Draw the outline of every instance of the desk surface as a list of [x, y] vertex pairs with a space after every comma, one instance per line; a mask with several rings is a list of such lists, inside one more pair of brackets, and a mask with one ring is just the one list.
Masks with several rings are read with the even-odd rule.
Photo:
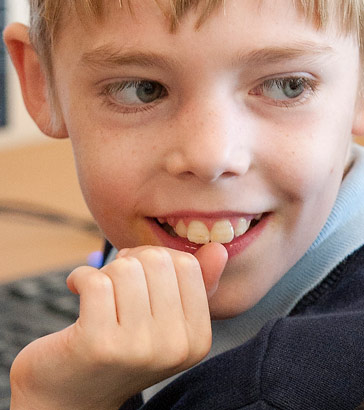
[[[92, 218], [83, 200], [78, 184], [73, 162], [72, 149], [68, 140], [52, 140], [45, 138], [44, 143], [20, 148], [8, 149], [0, 152], [0, 282], [87, 263], [87, 256], [92, 252], [102, 249], [102, 237], [97, 231], [89, 232], [79, 227], [77, 222], [84, 221], [94, 227]], [[38, 210], [45, 213], [53, 212], [58, 216], [66, 216], [74, 219], [65, 223], [58, 223], [35, 216]], [[12, 209], [5, 211], [5, 206]], [[30, 215], [25, 213], [29, 211]]]

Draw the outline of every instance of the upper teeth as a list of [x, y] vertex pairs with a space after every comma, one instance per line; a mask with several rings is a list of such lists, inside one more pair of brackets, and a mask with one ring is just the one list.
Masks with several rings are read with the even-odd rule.
[[236, 237], [243, 235], [249, 228], [251, 221], [244, 218], [239, 218], [235, 227], [232, 224], [228, 219], [219, 220], [212, 225], [211, 232], [203, 221], [193, 220], [187, 226], [181, 218], [174, 228], [177, 235], [184, 238], [188, 238], [189, 241], [199, 244], [205, 244], [209, 242], [229, 243]]

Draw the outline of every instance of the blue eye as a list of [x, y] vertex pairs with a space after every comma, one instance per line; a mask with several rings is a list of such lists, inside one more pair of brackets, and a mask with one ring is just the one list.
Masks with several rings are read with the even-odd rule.
[[305, 103], [310, 101], [312, 96], [315, 96], [320, 84], [317, 79], [308, 74], [306, 75], [297, 75], [286, 77], [273, 78], [264, 80], [257, 86], [249, 91], [249, 95], [256, 96], [262, 98], [265, 103], [281, 107], [294, 107], [300, 104]]
[[268, 80], [262, 84], [262, 94], [267, 97], [278, 100], [292, 99], [296, 98], [302, 94], [306, 90], [307, 86], [307, 81], [302, 78], [291, 78], [287, 79], [278, 79]]
[[133, 105], [133, 106], [146, 104], [151, 103], [165, 96], [166, 94], [166, 89], [162, 85], [157, 82], [144, 80], [136, 81], [126, 81], [118, 83], [114, 83], [107, 86], [104, 93], [111, 97], [118, 103], [124, 105]]

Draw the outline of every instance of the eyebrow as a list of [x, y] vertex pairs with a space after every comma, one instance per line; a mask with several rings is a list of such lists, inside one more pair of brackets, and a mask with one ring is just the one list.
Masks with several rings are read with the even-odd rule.
[[291, 60], [305, 59], [313, 62], [318, 59], [333, 54], [334, 51], [332, 47], [327, 45], [323, 45], [311, 42], [299, 42], [283, 46], [275, 46], [254, 50], [248, 53], [242, 53], [236, 56], [233, 62], [233, 65], [245, 64], [249, 66], [253, 66], [273, 64]]
[[[81, 58], [81, 64], [95, 69], [108, 67], [115, 68], [122, 66], [138, 66], [148, 68], [154, 67], [167, 68], [171, 68], [178, 67], [180, 64], [176, 58], [148, 51], [138, 50], [128, 50], [116, 49], [109, 45], [104, 45], [90, 51], [84, 53]], [[232, 60], [232, 66], [246, 65], [251, 66], [273, 64], [291, 60], [303, 58], [315, 61], [316, 59], [333, 53], [333, 48], [327, 45], [323, 45], [311, 42], [300, 42], [291, 44], [284, 46], [277, 46], [267, 47], [247, 52], [240, 53]]]
[[116, 68], [120, 66], [139, 66], [148, 68], [149, 67], [164, 67], [171, 68], [180, 64], [174, 58], [168, 57], [148, 51], [126, 51], [115, 49], [110, 46], [102, 46], [84, 53], [81, 58], [81, 64], [93, 68], [101, 68], [105, 67]]

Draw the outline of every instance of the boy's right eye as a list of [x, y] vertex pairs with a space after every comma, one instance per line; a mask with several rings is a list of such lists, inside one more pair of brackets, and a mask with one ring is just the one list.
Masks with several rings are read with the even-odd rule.
[[121, 106], [125, 106], [125, 108], [142, 106], [148, 104], [150, 104], [162, 98], [168, 94], [164, 86], [157, 82], [145, 80], [134, 80], [132, 81], [124, 81], [108, 84], [101, 93], [109, 98], [109, 103]]

